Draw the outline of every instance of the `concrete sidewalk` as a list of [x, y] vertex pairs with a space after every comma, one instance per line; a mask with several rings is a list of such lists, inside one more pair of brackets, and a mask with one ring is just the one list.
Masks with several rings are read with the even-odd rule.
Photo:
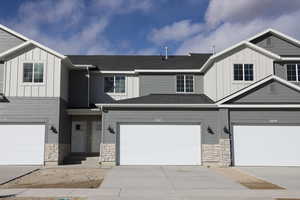
[[0, 166], [0, 185], [19, 177], [23, 176], [39, 169], [41, 167], [39, 166]]

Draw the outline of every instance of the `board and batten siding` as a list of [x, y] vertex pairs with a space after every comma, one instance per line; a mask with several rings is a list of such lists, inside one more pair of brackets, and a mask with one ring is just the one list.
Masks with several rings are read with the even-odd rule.
[[[235, 92], [244, 88], [253, 83], [273, 74], [273, 59], [262, 54], [252, 49], [244, 47], [235, 50], [235, 51], [222, 56], [214, 62], [210, 68], [206, 72], [204, 76], [204, 93], [212, 99], [216, 101], [221, 99]], [[233, 81], [233, 64], [253, 64], [254, 68], [254, 81]]]
[[0, 30], [0, 53], [4, 52], [23, 43], [25, 41], [21, 39], [1, 29]]
[[[33, 48], [25, 50], [17, 55], [13, 57], [9, 60], [5, 62], [5, 87], [4, 92], [6, 96], [17, 97], [60, 97], [61, 93], [60, 89], [61, 75], [61, 59], [37, 47], [33, 47]], [[44, 84], [33, 84], [23, 83], [23, 62], [44, 62]]]
[[4, 64], [1, 64], [0, 62], [0, 94], [4, 92], [3, 88], [4, 90]]

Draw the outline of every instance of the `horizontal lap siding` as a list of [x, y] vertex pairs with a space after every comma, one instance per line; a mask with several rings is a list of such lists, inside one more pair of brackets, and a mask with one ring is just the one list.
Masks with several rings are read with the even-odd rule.
[[[140, 75], [140, 92], [141, 96], [144, 96], [150, 94], [172, 94], [176, 93], [176, 74], [162, 75], [154, 74], [156, 75]], [[199, 75], [194, 75], [194, 85], [195, 93], [203, 93], [203, 76]]]
[[[107, 113], [103, 112], [103, 123], [104, 143], [116, 143], [116, 133], [114, 134], [110, 133], [108, 130], [109, 127], [118, 132], [118, 123], [193, 123], [197, 124], [201, 123], [202, 133], [202, 139], [203, 143], [208, 144], [219, 144], [219, 137], [227, 137], [222, 133], [222, 129], [227, 123], [226, 119], [227, 115], [226, 112], [218, 115], [219, 111], [215, 110], [184, 111], [156, 110], [140, 110], [122, 111], [108, 111]], [[214, 134], [208, 133], [207, 128], [209, 127], [213, 130]]]
[[59, 132], [59, 110], [60, 102], [59, 98], [26, 98], [12, 97], [8, 97], [8, 103], [0, 103], [0, 123], [46, 123], [46, 143], [58, 143], [58, 133], [54, 133], [50, 130], [50, 126], [55, 127]]
[[4, 52], [23, 43], [24, 43], [24, 40], [21, 39], [1, 29], [0, 30], [0, 53]]
[[4, 72], [5, 74], [4, 69], [4, 64], [0, 64], [0, 94], [4, 92]]

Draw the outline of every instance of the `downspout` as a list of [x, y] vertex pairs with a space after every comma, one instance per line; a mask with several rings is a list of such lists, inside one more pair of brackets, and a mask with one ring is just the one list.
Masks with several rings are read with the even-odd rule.
[[101, 105], [100, 108], [101, 115], [101, 119], [102, 123], [101, 124], [102, 128], [101, 128], [100, 143], [100, 150], [99, 155], [101, 165], [102, 163], [103, 147], [104, 132], [104, 128], [103, 113], [104, 113], [103, 110], [103, 105]]
[[87, 83], [87, 106], [89, 109], [90, 105], [90, 73], [88, 65], [86, 68], [87, 72], [86, 76], [88, 80]]

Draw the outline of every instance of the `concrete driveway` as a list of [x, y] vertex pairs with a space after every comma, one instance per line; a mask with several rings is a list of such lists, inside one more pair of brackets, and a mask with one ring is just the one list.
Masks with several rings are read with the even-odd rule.
[[0, 185], [5, 183], [9, 181], [27, 174], [32, 172], [40, 168], [38, 167], [40, 166], [0, 166]]
[[300, 167], [238, 167], [249, 174], [253, 175], [258, 178], [271, 182], [275, 184], [291, 190], [299, 190], [300, 192]]

